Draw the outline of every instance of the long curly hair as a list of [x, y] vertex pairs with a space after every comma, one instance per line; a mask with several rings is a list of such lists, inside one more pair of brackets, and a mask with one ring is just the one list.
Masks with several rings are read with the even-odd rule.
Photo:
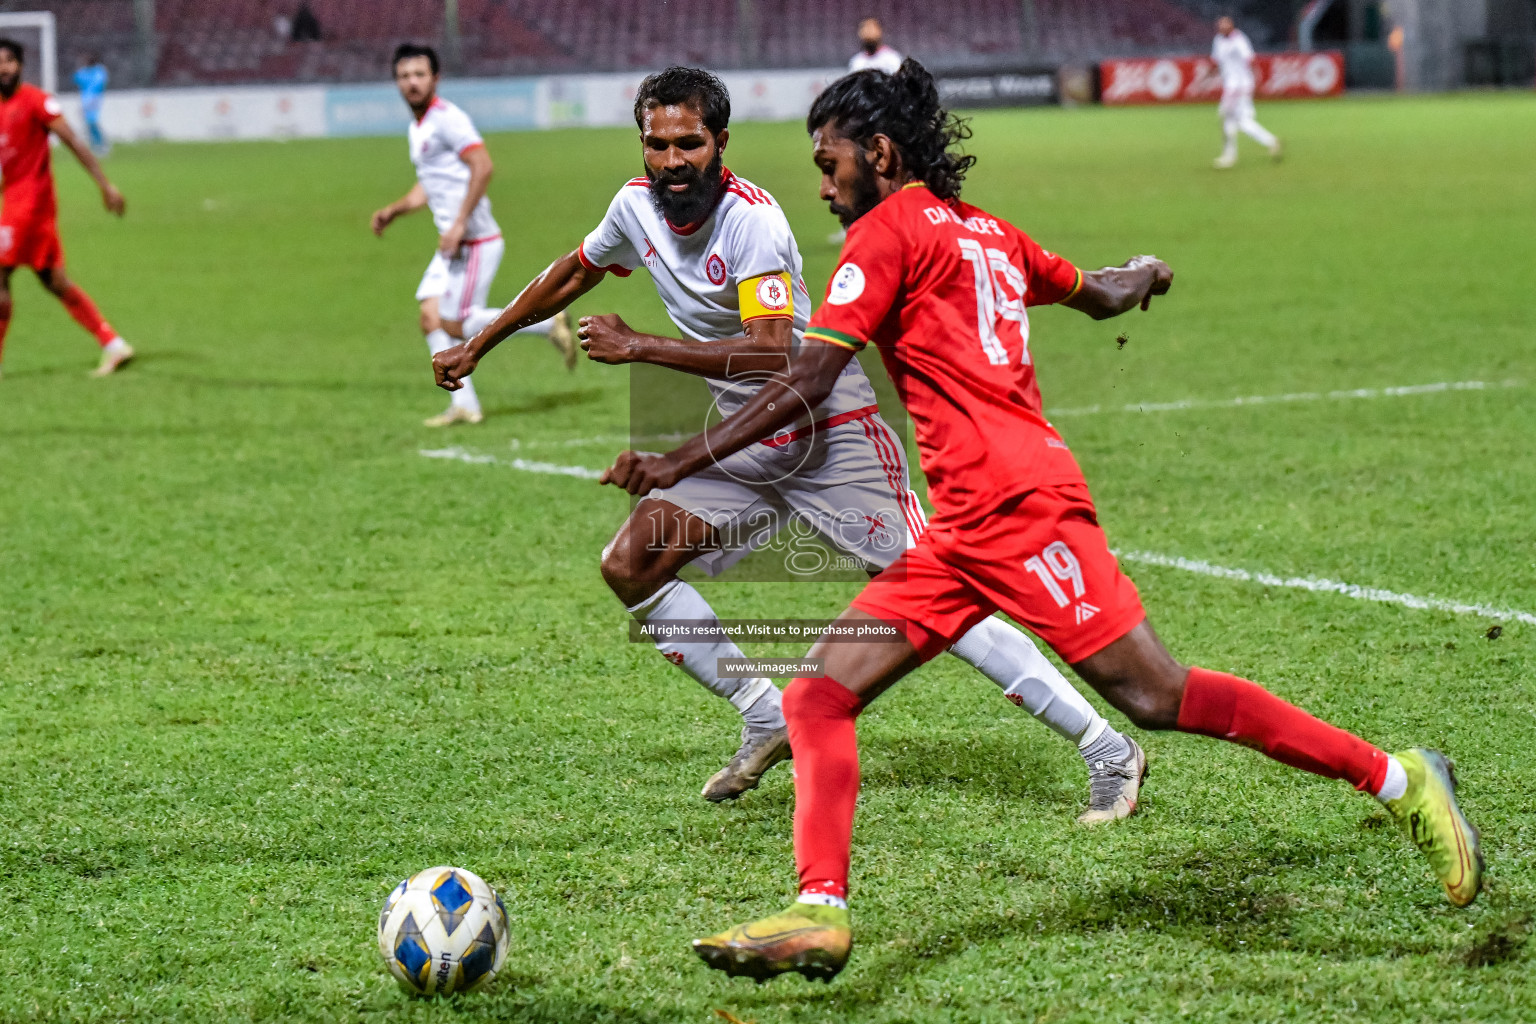
[[967, 121], [942, 108], [933, 76], [917, 61], [908, 57], [893, 76], [874, 69], [852, 73], [832, 83], [815, 100], [806, 119], [808, 133], [833, 123], [841, 134], [864, 146], [879, 134], [891, 138], [907, 170], [923, 181], [934, 194], [943, 199], [958, 198], [966, 172], [977, 162], [975, 157], [961, 152], [958, 146], [972, 135]]

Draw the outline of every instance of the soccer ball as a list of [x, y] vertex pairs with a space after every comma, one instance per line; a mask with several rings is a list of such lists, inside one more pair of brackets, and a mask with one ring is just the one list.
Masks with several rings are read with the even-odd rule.
[[475, 874], [460, 868], [443, 866], [426, 869], [401, 882], [388, 896], [379, 919], [378, 944], [389, 971], [406, 991], [419, 996], [471, 991], [489, 983], [503, 966], [508, 948], [508, 923], [504, 904], [496, 891]]

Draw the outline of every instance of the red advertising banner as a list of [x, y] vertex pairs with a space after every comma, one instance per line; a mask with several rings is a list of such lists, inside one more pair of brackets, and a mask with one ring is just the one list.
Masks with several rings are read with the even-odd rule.
[[[1216, 102], [1221, 96], [1221, 80], [1215, 63], [1207, 57], [1175, 57], [1167, 58], [1112, 60], [1101, 62], [1102, 102], [1107, 105], [1145, 104], [1180, 102]], [[1342, 94], [1344, 86], [1344, 60], [1341, 51], [1306, 53], [1259, 54], [1254, 58], [1255, 98], [1310, 98]]]

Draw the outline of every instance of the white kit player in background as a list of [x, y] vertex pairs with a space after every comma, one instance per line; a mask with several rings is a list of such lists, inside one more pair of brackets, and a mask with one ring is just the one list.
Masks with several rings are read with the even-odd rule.
[[849, 73], [872, 68], [893, 76], [901, 66], [903, 55], [883, 42], [883, 28], [877, 19], [871, 17], [861, 20], [858, 26], [858, 35], [860, 50], [853, 55], [848, 64]]
[[[784, 371], [809, 319], [810, 303], [795, 242], [784, 213], [769, 194], [723, 167], [731, 102], [718, 78], [699, 69], [672, 68], [645, 79], [634, 109], [647, 173], [621, 187], [600, 224], [578, 247], [535, 279], [484, 333], [434, 359], [439, 383], [451, 391], [492, 347], [522, 324], [562, 309], [611, 273], [623, 276], [645, 266], [670, 317], [686, 339], [634, 334], [617, 316], [583, 317], [578, 333], [591, 359], [607, 363], [645, 362], [706, 378], [719, 414], [730, 415], [755, 394], [766, 374]], [[767, 677], [722, 675], [720, 661], [744, 658], [704, 596], [677, 574], [688, 563], [713, 576], [795, 521], [874, 572], [889, 566], [925, 527], [921, 506], [909, 486], [903, 444], [878, 415], [877, 397], [857, 361], [851, 361], [826, 400], [788, 429], [640, 501], [603, 553], [602, 572], [610, 587], [666, 659], [735, 707], [744, 719], [740, 749], [703, 789], [707, 800], [724, 801], [756, 787], [763, 773], [790, 753], [779, 688]], [[1082, 821], [1115, 820], [1133, 811], [1140, 777], [1135, 746], [1108, 725], [1019, 630], [990, 617], [961, 639], [952, 651], [994, 680], [1008, 697], [1075, 744], [1090, 766], [1092, 799]], [[670, 637], [661, 622], [688, 624], [691, 636]]]
[[[883, 27], [877, 18], [867, 17], [859, 22], [857, 31], [860, 48], [848, 61], [848, 73], [866, 70], [876, 70], [893, 76], [899, 69], [904, 58], [902, 54], [883, 42]], [[840, 228], [828, 236], [828, 243], [840, 247], [846, 239], [846, 231]]]
[[1282, 153], [1281, 142], [1256, 121], [1254, 102], [1255, 80], [1252, 66], [1255, 54], [1248, 37], [1236, 27], [1231, 17], [1223, 16], [1216, 23], [1217, 33], [1213, 41], [1211, 58], [1218, 67], [1222, 82], [1222, 94], [1219, 108], [1225, 144], [1223, 152], [1213, 163], [1218, 170], [1234, 167], [1238, 158], [1238, 132], [1245, 133], [1266, 147], [1273, 159], [1280, 160]]
[[[396, 49], [393, 66], [396, 84], [414, 116], [408, 131], [410, 154], [418, 182], [405, 196], [372, 214], [373, 233], [381, 236], [388, 225], [399, 216], [428, 206], [441, 237], [415, 296], [420, 305], [420, 324], [432, 356], [473, 335], [500, 315], [500, 308], [487, 307], [489, 291], [506, 247], [485, 193], [494, 168], [482, 138], [465, 112], [438, 96], [439, 60], [430, 47], [405, 44]], [[466, 379], [464, 388], [454, 393], [448, 410], [424, 421], [430, 428], [481, 422], [483, 416], [473, 383]], [[567, 315], [562, 312], [545, 322], [525, 326], [525, 331], [546, 334], [563, 357], [568, 370], [574, 368], [577, 350]]]

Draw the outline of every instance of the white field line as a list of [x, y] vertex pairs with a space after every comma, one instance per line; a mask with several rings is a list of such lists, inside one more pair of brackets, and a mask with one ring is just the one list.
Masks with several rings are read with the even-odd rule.
[[523, 440], [515, 438], [511, 439], [509, 446], [513, 451], [525, 448], [542, 447], [564, 448], [590, 446], [614, 446], [616, 451], [624, 449], [643, 442], [661, 441], [676, 444], [689, 440], [694, 435], [690, 433], [671, 433], [651, 435], [625, 435], [619, 434], [551, 440]]
[[1115, 406], [1092, 406], [1046, 410], [1049, 417], [1099, 414], [1109, 412], [1149, 413], [1201, 409], [1232, 408], [1257, 405], [1402, 397], [1461, 391], [1475, 391], [1522, 387], [1524, 382], [1513, 380], [1490, 382], [1472, 380], [1389, 387], [1247, 396], [1225, 399], [1192, 399], [1163, 403], [1144, 402]]
[[475, 464], [499, 465], [526, 472], [550, 475], [566, 476], [597, 481], [603, 471], [579, 466], [570, 466], [519, 458], [503, 459], [493, 455], [476, 453], [457, 446], [443, 449], [423, 449], [418, 452], [423, 457], [452, 460]]
[[[1420, 610], [1433, 610], [1536, 625], [1536, 614], [1507, 608], [1421, 596], [1315, 577], [1284, 577], [1267, 572], [1220, 566], [1209, 562], [1152, 552], [1116, 550], [1115, 555], [1124, 562], [1177, 569], [1211, 577], [1267, 586], [1335, 594], [1357, 600], [1389, 604]], [[519, 458], [503, 459], [487, 454], [476, 453], [460, 447], [423, 449], [418, 453], [423, 457], [453, 460], [472, 464], [499, 465], [525, 472], [597, 480], [602, 471], [579, 466], [569, 466]]]
[[1199, 560], [1143, 551], [1115, 551], [1116, 556], [1125, 562], [1178, 569], [1206, 576], [1268, 586], [1337, 594], [1351, 599], [1397, 605], [1418, 610], [1433, 610], [1536, 625], [1536, 614], [1507, 608], [1427, 597], [1313, 577], [1284, 577], [1265, 572], [1226, 567]]
[[[1083, 416], [1110, 413], [1148, 413], [1313, 402], [1405, 397], [1453, 392], [1494, 390], [1524, 387], [1524, 381], [1510, 380], [1495, 382], [1472, 380], [1374, 388], [1246, 396], [1224, 399], [1191, 399], [1169, 402], [1140, 402], [1117, 406], [1098, 405], [1047, 410], [1047, 417]], [[528, 440], [512, 439], [510, 445], [513, 450], [538, 447], [559, 448], [606, 446], [622, 449], [638, 443], [656, 441], [678, 443], [689, 439], [692, 434], [676, 433], [632, 437], [621, 434], [551, 440]]]

